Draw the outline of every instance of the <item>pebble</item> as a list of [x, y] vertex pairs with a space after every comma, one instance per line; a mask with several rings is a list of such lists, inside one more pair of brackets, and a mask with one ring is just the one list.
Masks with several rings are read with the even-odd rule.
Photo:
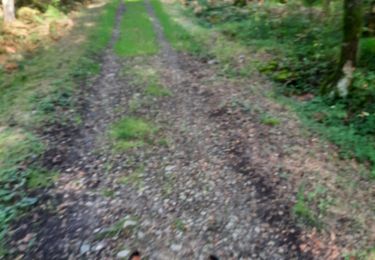
[[165, 168], [165, 172], [168, 173], [172, 173], [172, 171], [177, 167], [173, 165], [171, 165], [166, 167]]
[[104, 249], [106, 245], [106, 243], [105, 242], [101, 242], [95, 246], [94, 251], [100, 251]]
[[182, 249], [182, 245], [176, 244], [172, 244], [170, 248], [171, 248], [172, 251], [177, 252], [181, 250]]
[[80, 250], [80, 254], [84, 254], [88, 252], [90, 249], [90, 245], [86, 243], [85, 243], [81, 245]]
[[128, 250], [123, 250], [119, 252], [118, 252], [116, 256], [118, 257], [116, 258], [126, 258], [130, 255], [130, 251]]

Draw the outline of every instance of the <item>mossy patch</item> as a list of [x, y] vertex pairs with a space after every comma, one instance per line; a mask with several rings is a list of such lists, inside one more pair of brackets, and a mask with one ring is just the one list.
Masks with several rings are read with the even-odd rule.
[[261, 122], [261, 123], [269, 126], [276, 126], [280, 124], [280, 120], [277, 118], [267, 115], [263, 116], [262, 115]]
[[152, 143], [153, 136], [154, 136], [158, 129], [158, 128], [151, 123], [143, 119], [139, 118], [131, 117], [127, 117], [114, 124], [110, 130], [110, 136], [114, 139], [116, 148], [126, 150], [132, 148], [140, 147], [148, 143]]

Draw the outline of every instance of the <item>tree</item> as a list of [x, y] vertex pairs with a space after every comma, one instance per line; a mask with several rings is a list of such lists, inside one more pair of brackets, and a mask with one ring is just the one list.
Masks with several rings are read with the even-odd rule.
[[4, 20], [5, 23], [10, 23], [14, 21], [15, 19], [15, 7], [14, 0], [2, 0]]
[[361, 36], [362, 28], [363, 17], [362, 8], [362, 0], [344, 0], [344, 19], [343, 40], [341, 50], [340, 60], [336, 72], [330, 82], [322, 88], [323, 93], [331, 93], [336, 96], [344, 98], [348, 95], [349, 89], [352, 83], [353, 79], [353, 75], [357, 62], [359, 41]]
[[369, 11], [366, 15], [366, 22], [367, 32], [367, 36], [375, 36], [375, 0], [374, 0], [369, 3]]

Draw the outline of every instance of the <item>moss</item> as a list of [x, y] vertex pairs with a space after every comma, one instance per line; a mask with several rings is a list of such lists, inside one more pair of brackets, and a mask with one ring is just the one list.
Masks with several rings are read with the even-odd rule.
[[115, 148], [125, 150], [140, 147], [147, 143], [151, 143], [153, 136], [158, 130], [153, 124], [140, 118], [128, 117], [121, 120], [113, 125], [110, 130], [110, 134], [114, 141]]

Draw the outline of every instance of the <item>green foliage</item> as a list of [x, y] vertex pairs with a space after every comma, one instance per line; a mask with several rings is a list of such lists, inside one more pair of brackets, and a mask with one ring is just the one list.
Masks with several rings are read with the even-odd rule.
[[203, 11], [198, 15], [202, 24], [206, 26], [216, 25], [225, 23], [238, 22], [242, 21], [248, 18], [250, 14], [248, 9], [244, 8], [239, 8], [229, 3], [225, 3], [218, 5], [210, 5], [207, 3], [202, 3], [203, 7]]
[[280, 124], [280, 120], [279, 119], [268, 115], [265, 115], [261, 117], [261, 123], [266, 124], [264, 125], [275, 126]]
[[370, 71], [375, 71], [375, 37], [371, 37], [373, 38], [365, 38], [361, 39], [360, 44], [360, 53], [359, 66], [363, 68], [367, 69]]
[[[51, 185], [56, 177], [56, 173], [47, 171], [38, 164], [38, 160], [44, 151], [44, 146], [41, 140], [31, 133], [55, 121], [63, 124], [67, 119], [71, 123], [78, 121], [79, 115], [69, 113], [69, 118], [65, 118], [63, 111], [69, 111], [74, 110], [77, 82], [99, 71], [99, 67], [94, 57], [96, 53], [102, 50], [108, 43], [110, 38], [118, 1], [115, 1], [104, 7], [100, 21], [95, 27], [82, 33], [82, 28], [77, 28], [70, 33], [87, 37], [81, 44], [77, 44], [76, 37], [56, 46], [41, 51], [19, 63], [19, 72], [11, 74], [0, 74], [0, 194], [0, 241], [4, 242], [4, 235], [7, 231], [8, 225], [37, 202], [37, 197], [30, 196], [37, 189], [42, 189]], [[0, 256], [5, 253], [0, 248]]]
[[177, 230], [181, 232], [187, 231], [186, 230], [186, 226], [184, 222], [180, 219], [175, 219], [174, 224], [173, 222], [173, 227]]
[[115, 146], [116, 148], [126, 150], [132, 148], [141, 147], [146, 143], [150, 143], [154, 134], [159, 130], [151, 123], [139, 118], [128, 117], [121, 120], [113, 125], [110, 130], [110, 134], [115, 141], [116, 141]]
[[123, 56], [134, 56], [150, 54], [154, 54], [158, 52], [159, 48], [156, 42], [156, 36], [151, 22], [146, 9], [145, 5], [143, 1], [132, 1], [128, 0], [130, 1], [126, 1], [126, 11], [122, 19], [121, 24], [121, 31], [119, 39], [115, 45], [115, 50], [118, 55]]
[[313, 191], [305, 193], [305, 185], [302, 185], [299, 190], [297, 196], [297, 201], [293, 208], [293, 211], [296, 217], [303, 221], [306, 224], [320, 228], [322, 227], [321, 217], [325, 214], [329, 207], [335, 202], [330, 198], [326, 195], [327, 191], [325, 187], [318, 185]]
[[[249, 47], [262, 54], [266, 53], [268, 58], [256, 64], [259, 71], [267, 75], [279, 84], [277, 90], [279, 94], [289, 96], [300, 95], [308, 93], [319, 95], [321, 86], [336, 72], [342, 38], [342, 12], [335, 11], [335, 19], [325, 19], [318, 15], [315, 8], [303, 9], [297, 5], [282, 5], [271, 4], [261, 7], [257, 5], [249, 4], [245, 11], [241, 8], [231, 7], [206, 7], [199, 17], [203, 25], [210, 27], [214, 26], [228, 39]], [[374, 146], [375, 122], [375, 62], [375, 43], [374, 38], [362, 38], [360, 46], [359, 68], [357, 68], [349, 95], [345, 100], [338, 101], [327, 98], [316, 98], [310, 101], [300, 102], [290, 101], [307, 124], [312, 128], [340, 147], [341, 155], [345, 157], [354, 157], [363, 162], [369, 162], [375, 166], [375, 150]], [[225, 19], [218, 19], [221, 17], [237, 17]], [[232, 64], [225, 60], [225, 64]], [[215, 20], [211, 17], [220, 17]]]
[[360, 161], [365, 162], [369, 161], [375, 166], [374, 131], [374, 113], [360, 112], [356, 114], [352, 114], [348, 111], [347, 106], [344, 102], [331, 104], [325, 99], [317, 97], [310, 101], [304, 102], [288, 101], [289, 103], [301, 117], [305, 123], [307, 125], [313, 130], [340, 147], [340, 155], [345, 158], [350, 158], [354, 157]]
[[29, 197], [28, 190], [34, 188], [40, 188], [48, 185], [47, 181], [41, 183], [37, 183], [37, 179], [49, 178], [48, 173], [41, 169], [34, 162], [43, 151], [43, 145], [37, 138], [32, 135], [17, 129], [4, 129], [0, 131], [0, 193], [0, 240], [2, 239], [6, 231], [9, 222], [18, 216], [24, 210], [29, 206], [37, 203], [37, 198], [33, 197]]
[[52, 5], [49, 5], [47, 8], [47, 9], [44, 15], [45, 15], [46, 18], [51, 19], [59, 19], [64, 18], [65, 15], [62, 12], [61, 13], [59, 9]]
[[295, 10], [288, 10], [287, 14], [274, 15], [272, 9], [254, 9], [249, 17], [239, 22], [222, 24], [220, 28], [223, 34], [232, 39], [239, 40], [244, 44], [250, 46], [255, 46], [258, 50], [264, 50], [272, 54], [274, 58], [269, 64], [266, 63], [260, 66], [260, 70], [265, 72], [278, 82], [282, 83], [285, 93], [292, 94], [318, 91], [321, 83], [332, 71], [338, 54], [341, 35], [336, 28], [341, 26], [335, 22], [331, 22], [329, 27], [327, 22], [317, 17], [305, 15], [301, 14], [299, 9]]
[[373, 247], [365, 250], [361, 250], [347, 254], [344, 255], [344, 260], [349, 260], [353, 259], [360, 260], [371, 260], [375, 259], [375, 247]]

